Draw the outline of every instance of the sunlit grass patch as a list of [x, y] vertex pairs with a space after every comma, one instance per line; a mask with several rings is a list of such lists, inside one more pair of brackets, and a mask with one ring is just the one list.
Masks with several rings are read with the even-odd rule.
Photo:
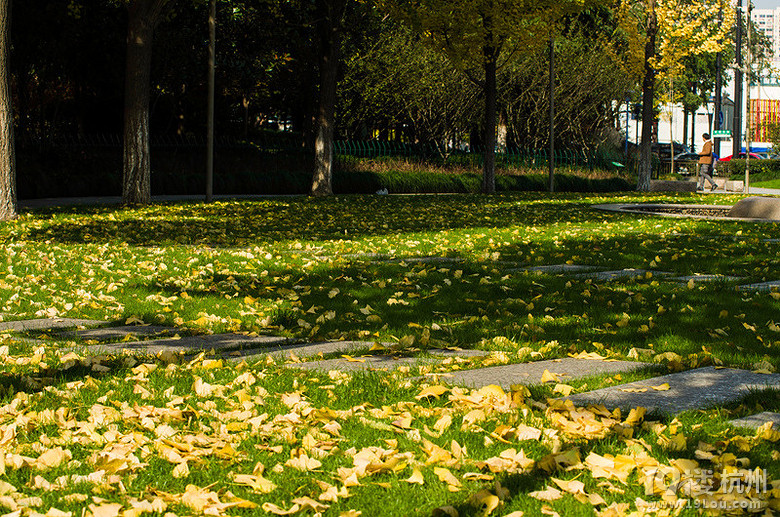
[[[520, 194], [494, 196], [354, 196], [151, 206], [134, 209], [114, 207], [55, 209], [24, 214], [20, 220], [0, 225], [0, 311], [11, 318], [72, 317], [123, 323], [129, 320], [180, 328], [183, 333], [253, 332], [286, 336], [302, 341], [353, 339], [368, 342], [354, 357], [382, 342], [388, 353], [426, 358], [425, 362], [385, 372], [303, 371], [263, 357], [234, 363], [230, 357], [94, 357], [66, 352], [78, 342], [50, 335], [43, 344], [20, 340], [21, 335], [1, 334], [0, 436], [6, 456], [5, 494], [15, 501], [40, 497], [40, 514], [53, 507], [80, 515], [83, 508], [116, 505], [123, 511], [153, 504], [160, 512], [250, 514], [279, 509], [328, 515], [431, 515], [439, 507], [454, 506], [461, 515], [499, 514], [557, 512], [563, 515], [591, 515], [615, 503], [617, 515], [637, 510], [637, 498], [658, 503], [662, 494], [644, 491], [644, 471], [627, 465], [693, 466], [716, 470], [733, 454], [777, 479], [778, 437], [735, 430], [727, 421], [762, 410], [777, 410], [774, 392], [750, 395], [737, 405], [660, 418], [555, 406], [567, 384], [573, 393], [649, 378], [657, 374], [711, 365], [770, 371], [780, 369], [779, 294], [738, 292], [735, 284], [777, 280], [779, 225], [670, 219], [593, 211], [592, 204], [615, 202], [724, 203], [723, 196], [611, 194]], [[569, 357], [585, 352], [607, 358], [643, 361], [654, 365], [639, 371], [510, 389], [471, 390], [440, 383], [448, 371]], [[606, 270], [633, 268], [657, 272], [634, 280], [525, 272], [531, 265], [588, 264]], [[661, 273], [734, 275], [741, 280], [692, 284], [667, 280]], [[485, 350], [484, 358], [434, 357], [430, 350], [451, 347]], [[598, 471], [600, 458], [619, 462], [613, 473]]]

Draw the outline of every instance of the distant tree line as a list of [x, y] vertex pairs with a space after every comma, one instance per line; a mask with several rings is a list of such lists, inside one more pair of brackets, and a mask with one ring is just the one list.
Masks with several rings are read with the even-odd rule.
[[[206, 132], [207, 55], [209, 2], [217, 2], [216, 128], [219, 135], [252, 141], [263, 132], [288, 123], [302, 150], [311, 156], [313, 194], [330, 194], [334, 139], [383, 139], [431, 145], [444, 157], [462, 148], [481, 149], [485, 154], [483, 191], [494, 191], [494, 151], [503, 147], [542, 147], [548, 144], [549, 78], [547, 69], [549, 42], [553, 42], [557, 65], [555, 72], [555, 124], [558, 146], [584, 148], [599, 146], [615, 128], [617, 115], [627, 97], [640, 101], [646, 64], [652, 70], [649, 42], [659, 28], [652, 18], [657, 0], [540, 1], [532, 4], [517, 0], [416, 1], [396, 0], [268, 0], [0, 0], [0, 121], [0, 220], [15, 213], [13, 138], [46, 140], [65, 135], [121, 134], [123, 138], [123, 199], [131, 205], [150, 202], [149, 135], [202, 135]], [[685, 80], [700, 98], [712, 87], [713, 59], [685, 57], [695, 63], [698, 76]]]

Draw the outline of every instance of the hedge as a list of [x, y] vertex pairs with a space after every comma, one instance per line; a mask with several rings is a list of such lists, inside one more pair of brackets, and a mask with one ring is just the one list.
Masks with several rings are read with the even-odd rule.
[[[49, 149], [45, 152], [19, 152], [17, 182], [19, 199], [29, 199], [51, 197], [114, 196], [121, 194], [121, 151], [108, 148], [84, 150]], [[237, 149], [221, 155], [215, 167], [214, 194], [306, 194], [312, 183], [306, 156], [299, 152], [260, 153], [254, 150]], [[333, 180], [334, 193], [372, 193], [385, 188], [391, 193], [475, 193], [480, 191], [482, 175], [478, 172], [453, 174], [418, 171], [345, 171], [335, 170]], [[154, 195], [199, 194], [205, 192], [205, 154], [196, 150], [181, 151], [160, 149], [152, 152], [152, 191]], [[575, 176], [556, 175], [556, 190], [575, 192], [601, 192], [634, 190], [634, 186], [624, 179], [616, 178], [591, 180]], [[499, 191], [546, 191], [548, 180], [546, 174], [512, 176], [497, 175], [495, 188]]]
[[[766, 159], [752, 159], [750, 162], [750, 169], [751, 181], [763, 181], [776, 179], [780, 179], [780, 160]], [[746, 166], [746, 160], [742, 159], [734, 159], [727, 162], [721, 162], [721, 167], [726, 165], [726, 174], [732, 179], [740, 179], [744, 178]]]

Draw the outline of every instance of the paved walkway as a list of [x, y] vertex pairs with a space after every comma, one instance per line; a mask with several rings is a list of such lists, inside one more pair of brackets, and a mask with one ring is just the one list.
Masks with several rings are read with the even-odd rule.
[[[575, 379], [632, 372], [652, 367], [649, 363], [627, 361], [605, 360], [599, 357], [573, 357], [481, 368], [470, 367], [480, 363], [469, 360], [491, 354], [481, 350], [435, 349], [412, 355], [393, 353], [390, 345], [379, 347], [374, 342], [352, 341], [297, 343], [283, 337], [249, 335], [236, 333], [179, 337], [183, 330], [157, 326], [113, 326], [101, 321], [58, 318], [0, 322], [0, 330], [16, 333], [22, 340], [27, 332], [49, 332], [55, 337], [71, 340], [85, 340], [82, 344], [62, 350], [85, 353], [151, 355], [164, 352], [190, 356], [203, 350], [225, 357], [231, 362], [263, 360], [269, 356], [286, 361], [289, 367], [324, 371], [335, 370], [345, 372], [391, 370], [404, 366], [436, 365], [444, 360], [466, 365], [466, 369], [437, 374], [430, 378], [436, 382], [477, 388], [494, 384], [508, 389], [515, 384], [529, 385], [551, 383], [565, 383]], [[767, 388], [780, 389], [780, 374], [766, 374], [727, 368], [706, 367], [575, 394], [566, 397], [578, 406], [597, 405], [625, 409], [641, 406], [647, 408], [650, 413], [673, 415], [687, 410], [704, 409], [737, 401], [752, 391]], [[780, 428], [780, 414], [767, 412], [732, 421], [737, 427], [757, 427], [767, 423]], [[340, 358], [323, 360], [323, 356], [340, 354]], [[378, 354], [370, 353], [372, 348], [382, 348]], [[148, 338], [144, 340], [125, 340], [138, 337]], [[302, 363], [301, 358], [311, 358]]]

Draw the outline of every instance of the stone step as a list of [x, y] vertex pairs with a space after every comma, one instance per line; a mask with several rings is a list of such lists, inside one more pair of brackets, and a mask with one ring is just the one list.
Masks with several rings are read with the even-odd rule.
[[381, 370], [390, 371], [402, 366], [414, 366], [429, 363], [437, 363], [447, 357], [476, 357], [489, 355], [489, 352], [477, 350], [438, 350], [426, 350], [429, 355], [424, 357], [408, 357], [393, 355], [363, 355], [349, 359], [344, 358], [296, 363], [292, 363], [288, 365], [290, 367], [321, 371], [337, 370], [347, 372]]
[[[752, 390], [764, 389], [768, 387], [780, 387], [780, 374], [760, 374], [745, 370], [714, 367], [707, 367], [651, 378], [640, 381], [577, 394], [567, 398], [577, 405], [600, 404], [610, 409], [619, 408], [626, 410], [636, 407], [645, 407], [649, 413], [674, 414], [689, 410], [700, 409], [721, 405], [738, 400]], [[660, 391], [652, 388], [669, 384], [669, 390]]]
[[513, 384], [533, 385], [540, 384], [545, 370], [556, 375], [560, 383], [564, 383], [576, 379], [595, 375], [624, 373], [652, 366], [648, 363], [625, 361], [616, 361], [573, 358], [558, 359], [465, 370], [442, 374], [440, 380], [451, 385], [461, 385], [473, 388], [478, 388], [493, 384], [508, 390]]
[[589, 272], [601, 269], [601, 267], [589, 265], [567, 264], [554, 264], [548, 265], [535, 266], [524, 268], [511, 269], [508, 271], [517, 272], [524, 271], [542, 274], [561, 274], [572, 273]]
[[67, 338], [76, 338], [84, 340], [107, 341], [113, 341], [125, 339], [129, 336], [141, 336], [145, 337], [166, 336], [171, 336], [183, 330], [177, 328], [154, 325], [127, 325], [129, 326], [107, 327], [63, 332], [58, 335]]
[[668, 278], [668, 280], [687, 284], [690, 280], [696, 283], [723, 282], [735, 282], [742, 279], [742, 277], [738, 277], [716, 274], [694, 274], [694, 275], [674, 277]]
[[736, 427], [741, 427], [756, 428], [760, 427], [770, 421], [772, 429], [780, 431], [780, 413], [772, 412], [764, 412], [730, 421], [730, 424]]
[[84, 319], [56, 318], [43, 318], [41, 319], [21, 320], [0, 322], [0, 331], [14, 331], [19, 332], [38, 331], [58, 329], [96, 326], [103, 325], [109, 324], [103, 321]]
[[129, 353], [144, 354], [156, 354], [164, 351], [192, 353], [211, 350], [220, 351], [238, 350], [246, 348], [268, 347], [281, 346], [292, 342], [288, 338], [273, 336], [252, 336], [241, 334], [228, 333], [230, 334], [220, 334], [182, 337], [177, 339], [172, 338], [142, 341], [88, 345], [83, 345], [66, 349], [67, 350], [100, 354], [125, 354]]
[[780, 291], [780, 281], [766, 281], [768, 282], [755, 283], [753, 284], [737, 286], [737, 290], [742, 291], [754, 291], [763, 292]]
[[[376, 343], [372, 341], [333, 341], [329, 342], [299, 343], [293, 343], [265, 346], [263, 348], [247, 349], [235, 354], [231, 354], [230, 361], [250, 361], [261, 360], [270, 355], [278, 360], [293, 360], [337, 353], [349, 354], [357, 350], [367, 350], [373, 347]], [[391, 344], [382, 344], [389, 347]]]
[[660, 271], [626, 268], [627, 269], [605, 271], [589, 272], [571, 275], [576, 278], [589, 278], [595, 280], [601, 280], [610, 281], [620, 279], [626, 279], [649, 278], [659, 277], [671, 275], [672, 273]]

